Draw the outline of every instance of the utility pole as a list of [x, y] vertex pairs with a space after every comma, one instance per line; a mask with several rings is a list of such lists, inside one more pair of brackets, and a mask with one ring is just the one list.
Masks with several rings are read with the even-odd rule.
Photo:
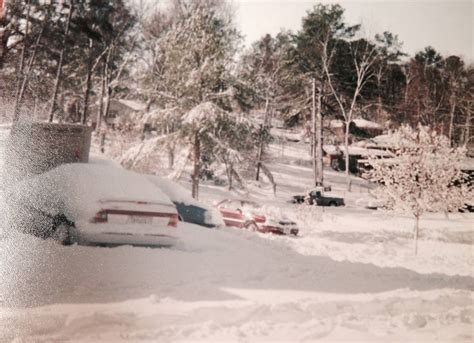
[[314, 185], [317, 186], [322, 185], [323, 181], [322, 140], [322, 132], [323, 128], [322, 125], [321, 102], [321, 86], [320, 84], [316, 90], [316, 80], [313, 76], [312, 81], [312, 121], [311, 138], [312, 145], [311, 149], [313, 161], [313, 165]]
[[313, 164], [313, 169], [314, 185], [317, 186], [318, 179], [317, 156], [317, 151], [316, 147], [317, 141], [316, 136], [317, 138], [316, 129], [317, 131], [316, 122], [316, 90], [315, 79], [313, 75], [312, 80], [312, 104], [311, 119], [312, 123], [311, 128], [311, 148]]

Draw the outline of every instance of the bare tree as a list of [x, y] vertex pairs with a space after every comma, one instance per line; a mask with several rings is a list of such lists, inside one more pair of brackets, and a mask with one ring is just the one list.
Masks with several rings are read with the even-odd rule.
[[69, 31], [72, 15], [74, 11], [74, 4], [72, 0], [69, 5], [69, 10], [67, 19], [65, 32], [64, 34], [62, 47], [60, 53], [55, 81], [53, 91], [50, 109], [49, 114], [49, 122], [52, 122], [54, 118], [54, 112], [56, 108], [57, 97], [62, 79], [62, 71], [64, 59], [65, 52], [67, 44], [67, 39]]
[[341, 114], [344, 119], [345, 128], [344, 135], [345, 163], [345, 169], [347, 189], [349, 192], [351, 189], [351, 184], [349, 166], [349, 132], [350, 124], [354, 118], [357, 102], [362, 90], [369, 79], [374, 76], [374, 72], [371, 68], [376, 59], [377, 51], [376, 46], [366, 40], [362, 39], [357, 41], [349, 43], [353, 63], [355, 68], [356, 75], [356, 83], [350, 101], [346, 104], [343, 94], [337, 91], [335, 82], [329, 69], [327, 45], [323, 45], [323, 54], [322, 63], [323, 69], [327, 78], [328, 85], [338, 105]]
[[383, 200], [387, 208], [400, 210], [412, 214], [415, 220], [414, 231], [415, 255], [417, 251], [417, 246], [419, 234], [419, 222], [422, 215], [428, 211], [440, 211], [444, 212], [455, 211], [462, 208], [467, 199], [472, 196], [472, 185], [467, 181], [466, 176], [461, 169], [461, 162], [465, 155], [465, 148], [452, 148], [448, 138], [438, 134], [429, 128], [419, 125], [415, 130], [406, 125], [394, 133], [394, 140], [397, 144], [394, 158], [384, 159], [370, 157], [369, 162], [373, 169], [369, 172], [369, 176], [372, 181], [382, 184], [375, 192], [377, 196]]

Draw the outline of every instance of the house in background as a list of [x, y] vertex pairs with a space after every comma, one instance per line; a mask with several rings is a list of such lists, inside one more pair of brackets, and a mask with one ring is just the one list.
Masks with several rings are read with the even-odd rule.
[[[349, 148], [349, 172], [356, 174], [361, 174], [360, 165], [370, 157], [387, 158], [395, 157], [393, 153], [387, 150], [375, 149], [362, 147], [351, 145]], [[344, 152], [345, 150], [344, 145], [323, 145], [323, 164], [335, 170], [345, 170], [345, 156]]]
[[[120, 118], [140, 116], [146, 111], [147, 105], [146, 103], [137, 100], [115, 99], [111, 99], [110, 101], [108, 117], [103, 119], [107, 124], [114, 125], [117, 120], [118, 122]], [[95, 104], [91, 105], [89, 111], [89, 115], [91, 119], [91, 124], [94, 129], [96, 127], [97, 119], [97, 115], [99, 108], [99, 100]]]
[[[375, 137], [382, 134], [385, 129], [378, 123], [361, 118], [357, 118], [352, 121], [349, 127], [349, 143], [355, 142], [361, 139], [366, 139]], [[344, 142], [345, 136], [345, 125], [344, 121], [338, 119], [334, 119], [327, 122], [325, 126], [325, 137], [328, 137], [331, 143], [335, 144]]]

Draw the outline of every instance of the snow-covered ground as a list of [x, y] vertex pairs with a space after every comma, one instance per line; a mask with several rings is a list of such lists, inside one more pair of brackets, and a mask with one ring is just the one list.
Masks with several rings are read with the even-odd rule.
[[[451, 213], [447, 219], [444, 214], [428, 213], [422, 220], [418, 256], [413, 256], [413, 219], [405, 215], [364, 209], [360, 204], [370, 196], [366, 181], [354, 178], [352, 193], [344, 192], [344, 175], [327, 169], [326, 179], [333, 187], [333, 194], [346, 197], [346, 208], [323, 208], [288, 204], [290, 196], [304, 191], [311, 186], [311, 169], [307, 146], [302, 143], [276, 144], [269, 151], [275, 162], [269, 163], [278, 184], [276, 197], [265, 183], [249, 183], [250, 196], [263, 204], [265, 213], [286, 215], [297, 222], [301, 229], [299, 238], [267, 235], [229, 228], [214, 230], [181, 223], [177, 229], [181, 244], [170, 250], [132, 247], [106, 248], [76, 246], [64, 247], [25, 235], [9, 234], [0, 239], [0, 342], [15, 340], [19, 342], [84, 341], [270, 341], [400, 341], [433, 342], [473, 341], [474, 337], [474, 285], [473, 214]], [[224, 187], [208, 183], [201, 187], [201, 199], [209, 204], [229, 196], [245, 196], [242, 192], [228, 192]], [[182, 186], [190, 187], [187, 177], [182, 177]]]

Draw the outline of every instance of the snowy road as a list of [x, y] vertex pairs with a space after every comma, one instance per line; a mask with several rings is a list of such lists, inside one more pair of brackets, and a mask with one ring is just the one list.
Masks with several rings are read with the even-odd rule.
[[[9, 291], [2, 294], [0, 301], [5, 306], [38, 306], [59, 303], [114, 302], [153, 295], [162, 296], [171, 296], [176, 299], [189, 301], [204, 300], [229, 300], [237, 298], [221, 289], [228, 288], [341, 293], [348, 294], [383, 292], [404, 288], [422, 291], [441, 288], [470, 289], [474, 286], [472, 278], [439, 274], [422, 275], [403, 268], [380, 268], [373, 265], [334, 261], [326, 257], [300, 255], [284, 245], [261, 238], [252, 233], [228, 229], [221, 231], [209, 230], [188, 225], [179, 229], [183, 241], [182, 246], [174, 249], [151, 249], [134, 247], [103, 248], [75, 246], [71, 247], [59, 247], [53, 243], [22, 236], [23, 243], [12, 238], [0, 248], [0, 254], [3, 258], [0, 274], [1, 289]], [[16, 276], [12, 278], [10, 273], [16, 270]]]

